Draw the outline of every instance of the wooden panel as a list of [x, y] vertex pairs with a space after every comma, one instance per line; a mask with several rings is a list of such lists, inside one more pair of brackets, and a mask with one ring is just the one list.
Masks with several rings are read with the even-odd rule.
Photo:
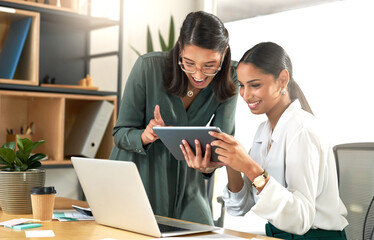
[[[37, 85], [39, 84], [39, 44], [40, 22], [40, 14], [36, 12], [27, 11], [23, 10], [13, 9], [14, 13], [0, 11], [0, 18], [2, 22], [10, 22], [26, 17], [31, 17], [32, 20], [29, 32], [20, 58], [17, 67], [15, 74], [13, 79], [0, 79], [0, 83], [14, 84]], [[0, 36], [0, 40], [5, 38], [5, 36]], [[2, 34], [4, 34], [7, 32], [3, 29]]]
[[63, 143], [64, 121], [64, 98], [36, 98], [30, 98], [29, 109], [29, 121], [34, 123], [35, 132], [33, 134], [33, 140], [45, 140], [46, 142], [38, 148], [38, 152], [42, 152], [48, 155], [49, 159], [59, 161], [63, 161]]
[[16, 134], [20, 133], [20, 127], [28, 125], [28, 99], [21, 97], [13, 97], [0, 95], [0, 127], [1, 125], [0, 134], [0, 146], [6, 142], [6, 136], [7, 134], [6, 129], [13, 129], [13, 132]]

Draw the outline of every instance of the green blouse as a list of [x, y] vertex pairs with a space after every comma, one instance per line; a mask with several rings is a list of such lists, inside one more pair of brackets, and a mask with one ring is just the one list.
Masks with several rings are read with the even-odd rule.
[[[229, 134], [234, 134], [235, 128], [235, 114], [237, 94], [223, 103], [217, 102], [210, 85], [201, 91], [186, 112], [180, 97], [166, 93], [163, 86], [167, 53], [153, 52], [142, 56], [138, 58], [128, 78], [121, 103], [117, 122], [113, 132], [115, 144], [109, 159], [133, 161], [137, 166], [153, 210], [156, 215], [213, 225], [213, 220], [203, 176], [200, 172], [188, 167], [185, 161], [177, 161], [159, 139], [154, 142], [143, 147], [141, 140], [141, 134], [153, 117], [155, 105], [159, 105], [161, 115], [166, 125], [175, 126], [206, 126], [214, 114], [214, 116], [210, 125], [219, 127], [223, 131]], [[233, 79], [236, 83], [236, 63], [232, 68]]]

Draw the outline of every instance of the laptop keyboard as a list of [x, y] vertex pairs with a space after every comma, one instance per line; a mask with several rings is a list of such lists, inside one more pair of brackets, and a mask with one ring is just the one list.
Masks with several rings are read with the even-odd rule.
[[159, 223], [158, 224], [159, 228], [161, 233], [170, 232], [185, 231], [189, 230], [188, 229], [172, 226]]

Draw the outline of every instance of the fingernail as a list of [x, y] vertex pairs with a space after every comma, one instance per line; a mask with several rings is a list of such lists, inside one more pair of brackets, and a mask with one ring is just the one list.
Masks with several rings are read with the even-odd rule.
[[206, 148], [210, 148], [210, 144], [206, 144]]
[[195, 144], [199, 144], [198, 140], [196, 139], [194, 140]]

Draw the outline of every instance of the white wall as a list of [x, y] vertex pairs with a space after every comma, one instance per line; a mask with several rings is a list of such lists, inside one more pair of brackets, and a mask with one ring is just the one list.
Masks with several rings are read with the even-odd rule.
[[135, 1], [131, 0], [124, 0], [124, 39], [123, 44], [124, 48], [123, 53], [123, 87], [124, 87], [129, 73], [138, 56], [134, 51], [130, 49], [130, 44], [142, 54], [146, 53], [146, 34], [147, 26], [149, 24], [153, 41], [153, 46], [155, 51], [161, 51], [158, 34], [159, 29], [166, 42], [168, 39], [170, 16], [173, 15], [175, 28], [175, 40], [177, 40], [182, 23], [188, 13], [194, 11], [201, 9], [201, 0], [180, 1], [170, 0], [161, 0], [157, 1], [147, 0], [139, 0]]
[[[230, 44], [232, 48], [233, 59], [239, 60], [244, 52], [256, 44], [263, 41], [273, 41], [284, 47], [290, 56], [293, 63], [294, 77], [304, 92], [317, 118], [324, 123], [333, 144], [366, 141], [374, 141], [374, 126], [373, 101], [374, 78], [372, 73], [374, 50], [374, 37], [372, 30], [374, 2], [369, 0], [345, 0], [287, 12], [227, 23], [226, 26], [230, 34]], [[248, 108], [240, 97], [239, 99], [236, 118], [237, 138], [249, 149], [257, 126], [265, 117], [251, 115]], [[246, 231], [257, 232], [258, 222], [248, 215], [245, 219], [231, 217], [226, 215], [226, 227]], [[221, 189], [226, 183], [226, 176], [224, 171], [220, 171]]]

